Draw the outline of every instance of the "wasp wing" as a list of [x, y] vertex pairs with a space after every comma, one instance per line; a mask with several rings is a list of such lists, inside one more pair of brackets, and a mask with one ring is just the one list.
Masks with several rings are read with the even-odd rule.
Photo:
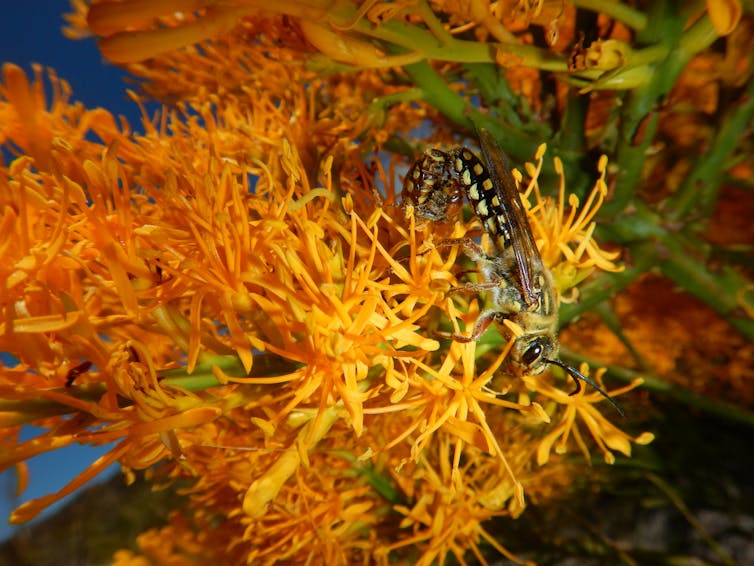
[[544, 270], [542, 259], [533, 237], [526, 213], [513, 177], [509, 159], [490, 132], [482, 128], [477, 128], [483, 158], [488, 169], [488, 173], [498, 196], [505, 223], [507, 223], [514, 255], [518, 268], [520, 291], [523, 299], [530, 306], [537, 303], [542, 292], [540, 276]]

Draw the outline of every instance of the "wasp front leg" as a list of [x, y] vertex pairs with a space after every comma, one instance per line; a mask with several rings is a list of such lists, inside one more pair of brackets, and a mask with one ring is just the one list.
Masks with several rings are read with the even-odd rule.
[[477, 283], [468, 283], [450, 292], [463, 292], [469, 294], [475, 294], [483, 292], [491, 292], [495, 310], [504, 315], [518, 313], [521, 309], [521, 300], [520, 293], [512, 283], [511, 254], [491, 255], [487, 254], [480, 245], [468, 238], [454, 238], [438, 241], [437, 247], [456, 245], [462, 246], [465, 255], [475, 263], [484, 281]]
[[487, 309], [480, 314], [475, 323], [470, 335], [468, 336], [458, 333], [454, 333], [447, 335], [455, 341], [463, 343], [474, 342], [479, 340], [493, 322], [498, 321], [504, 318], [504, 315], [495, 309]]
[[[488, 255], [481, 246], [469, 238], [454, 238], [443, 240], [437, 243], [436, 247], [453, 246], [462, 246], [465, 255], [475, 262], [481, 274], [485, 277], [484, 281], [474, 283], [468, 282], [449, 290], [448, 294], [461, 293], [477, 295], [487, 292], [492, 293], [493, 298], [499, 296], [502, 290], [510, 286], [508, 282], [497, 275], [502, 271], [503, 258]], [[465, 343], [479, 340], [493, 322], [502, 320], [510, 313], [496, 305], [500, 301], [494, 300], [496, 306], [483, 311], [478, 318], [469, 336], [457, 333], [437, 333], [440, 337], [450, 338], [456, 341]]]
[[467, 283], [450, 291], [451, 292], [461, 292], [469, 294], [479, 294], [483, 292], [490, 293], [492, 306], [483, 310], [477, 319], [469, 336], [462, 335], [455, 333], [449, 336], [454, 340], [461, 342], [478, 341], [493, 322], [501, 322], [506, 319], [516, 316], [520, 311], [520, 302], [516, 300], [517, 292], [505, 279], [491, 279], [477, 283]]

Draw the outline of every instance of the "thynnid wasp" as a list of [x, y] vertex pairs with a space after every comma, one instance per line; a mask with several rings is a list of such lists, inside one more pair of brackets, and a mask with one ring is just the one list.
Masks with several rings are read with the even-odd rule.
[[486, 252], [469, 238], [451, 242], [463, 245], [465, 252], [479, 267], [485, 282], [466, 285], [465, 290], [490, 292], [491, 306], [481, 313], [469, 337], [454, 334], [454, 340], [465, 341], [478, 340], [492, 322], [507, 319], [521, 328], [521, 333], [511, 338], [514, 342], [511, 350], [509, 367], [516, 376], [541, 374], [549, 365], [561, 366], [574, 380], [578, 388], [571, 394], [580, 392], [582, 381], [593, 387], [623, 415], [623, 410], [598, 384], [558, 358], [559, 348], [557, 333], [559, 302], [552, 275], [543, 262], [532, 233], [507, 157], [493, 136], [486, 129], [477, 130], [483, 161], [464, 146], [446, 151], [431, 149], [410, 168], [405, 180], [402, 195], [403, 203], [412, 205], [417, 216], [424, 220], [445, 222], [453, 219], [460, 209], [464, 192], [492, 243], [491, 251]]

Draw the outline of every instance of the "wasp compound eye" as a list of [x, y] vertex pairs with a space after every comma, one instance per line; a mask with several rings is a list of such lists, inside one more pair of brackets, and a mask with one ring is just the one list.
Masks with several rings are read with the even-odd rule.
[[528, 366], [533, 364], [541, 357], [543, 353], [544, 347], [541, 340], [537, 339], [532, 343], [522, 355], [522, 362]]

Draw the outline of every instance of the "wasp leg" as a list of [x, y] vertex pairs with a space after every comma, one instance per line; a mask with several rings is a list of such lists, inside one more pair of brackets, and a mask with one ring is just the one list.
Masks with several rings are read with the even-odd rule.
[[[435, 248], [455, 246], [462, 246], [465, 254], [473, 261], [483, 261], [492, 262], [493, 258], [487, 256], [479, 245], [469, 238], [449, 238], [441, 240], [434, 244]], [[409, 260], [411, 256], [405, 256], [396, 260], [401, 264]], [[417, 252], [417, 256], [424, 256], [432, 250], [428, 249], [424, 251]], [[395, 271], [390, 267], [388, 267], [388, 273], [392, 273]]]
[[493, 309], [489, 309], [482, 312], [476, 321], [470, 335], [466, 336], [458, 333], [450, 333], [438, 332], [434, 333], [439, 337], [444, 338], [449, 338], [455, 341], [463, 343], [474, 342], [478, 341], [484, 333], [494, 321], [500, 318], [500, 312]]
[[[465, 254], [470, 259], [475, 262], [495, 263], [495, 258], [487, 255], [481, 247], [472, 240], [468, 238], [453, 238], [439, 241], [436, 245], [437, 248], [451, 246], [462, 246]], [[468, 294], [477, 294], [481, 292], [494, 290], [500, 286], [500, 282], [497, 278], [492, 280], [476, 283], [466, 283], [461, 286], [450, 289], [447, 294], [461, 292]]]
[[[446, 294], [446, 297], [458, 293], [462, 293], [470, 295], [476, 295], [485, 292], [494, 291], [500, 288], [500, 280], [495, 280], [493, 281], [488, 281], [476, 283], [463, 283], [462, 285], [449, 289]], [[497, 312], [502, 315], [505, 314], [509, 314], [497, 309], [489, 309], [490, 311]]]
[[487, 255], [484, 251], [481, 246], [469, 238], [450, 238], [439, 241], [436, 245], [436, 247], [458, 246], [462, 246], [465, 255], [474, 262], [483, 261], [492, 262], [493, 258]]

